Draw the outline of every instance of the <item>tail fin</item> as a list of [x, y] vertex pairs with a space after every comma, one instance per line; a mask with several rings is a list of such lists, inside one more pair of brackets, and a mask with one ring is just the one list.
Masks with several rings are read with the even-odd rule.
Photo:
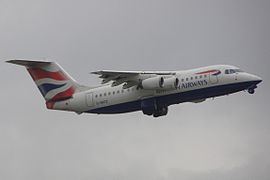
[[46, 101], [47, 102], [59, 101], [62, 100], [70, 98], [75, 92], [79, 91], [79, 86], [74, 79], [65, 72], [61, 67], [61, 66], [54, 62], [35, 61], [21, 60], [9, 60], [8, 63], [10, 63], [25, 66], [27, 70], [30, 74], [35, 83]]

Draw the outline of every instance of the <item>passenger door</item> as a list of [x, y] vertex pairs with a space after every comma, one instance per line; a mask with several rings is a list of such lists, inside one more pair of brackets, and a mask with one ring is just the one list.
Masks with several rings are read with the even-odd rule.
[[87, 106], [91, 107], [94, 106], [93, 95], [93, 93], [87, 93], [86, 96], [86, 102]]
[[235, 75], [235, 79], [237, 82], [238, 78], [238, 72], [237, 72], [233, 75]]
[[211, 84], [217, 84], [218, 82], [218, 76], [217, 75], [213, 75], [213, 72], [212, 75], [210, 72], [209, 74], [209, 80]]

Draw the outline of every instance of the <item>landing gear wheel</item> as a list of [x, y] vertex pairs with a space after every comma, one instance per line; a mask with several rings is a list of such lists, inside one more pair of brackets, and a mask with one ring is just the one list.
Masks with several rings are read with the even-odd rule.
[[168, 111], [168, 107], [166, 106], [162, 106], [164, 107], [161, 107], [156, 111], [153, 113], [153, 117], [158, 117], [167, 115]]
[[248, 93], [253, 94], [255, 93], [255, 90], [253, 89], [248, 89]]

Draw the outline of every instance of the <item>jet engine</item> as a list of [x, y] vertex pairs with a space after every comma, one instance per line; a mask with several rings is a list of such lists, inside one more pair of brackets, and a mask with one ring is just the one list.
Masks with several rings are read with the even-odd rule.
[[164, 78], [161, 76], [157, 76], [155, 77], [149, 78], [142, 81], [141, 86], [142, 84], [143, 89], [151, 90], [155, 89], [159, 89], [163, 88], [164, 84]]
[[179, 85], [179, 79], [176, 77], [172, 77], [164, 79], [163, 88], [164, 89], [169, 90], [173, 89], [177, 89]]
[[177, 88], [179, 84], [179, 79], [176, 77], [171, 77], [165, 78], [161, 76], [156, 76], [158, 77], [154, 77], [143, 80], [141, 84], [143, 89], [151, 90], [156, 89], [163, 89], [168, 90], [177, 89]]

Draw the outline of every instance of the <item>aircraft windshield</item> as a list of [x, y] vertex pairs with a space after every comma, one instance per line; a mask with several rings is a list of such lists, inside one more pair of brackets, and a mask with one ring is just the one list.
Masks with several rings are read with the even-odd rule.
[[226, 69], [225, 72], [225, 74], [232, 74], [241, 72], [245, 72], [243, 70], [239, 69]]
[[235, 69], [235, 72], [245, 72], [243, 70], [239, 69]]

